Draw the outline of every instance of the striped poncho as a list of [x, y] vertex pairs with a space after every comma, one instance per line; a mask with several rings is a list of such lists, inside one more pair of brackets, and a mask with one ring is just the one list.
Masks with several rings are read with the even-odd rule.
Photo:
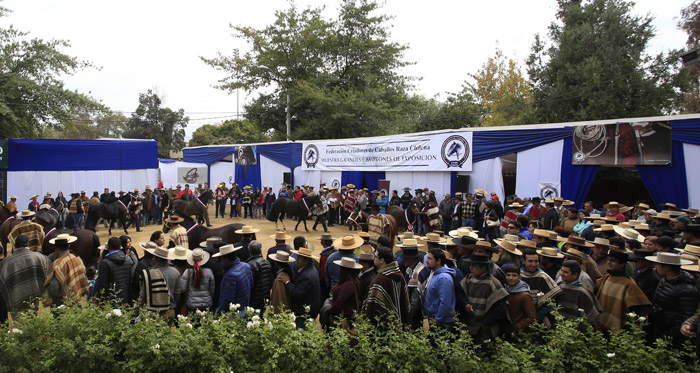
[[[495, 277], [487, 273], [479, 278], [471, 274], [463, 279], [460, 283], [465, 292], [469, 302], [473, 308], [473, 312], [467, 316], [466, 324], [470, 334], [476, 335], [482, 325], [482, 322], [488, 313], [498, 301], [508, 298], [509, 294]], [[500, 334], [498, 330], [491, 330], [493, 336]], [[493, 328], [496, 329], [500, 326], [494, 323]]]
[[384, 322], [388, 321], [392, 316], [402, 323], [406, 325], [410, 322], [409, 315], [409, 301], [406, 283], [403, 275], [399, 269], [397, 261], [393, 262], [382, 267], [378, 271], [377, 275], [370, 285], [367, 297], [363, 305], [363, 315], [373, 322], [377, 321]]
[[[48, 275], [45, 282], [46, 287], [54, 278], [58, 281], [61, 291], [61, 295], [65, 298], [78, 302], [84, 302], [88, 293], [88, 284], [85, 267], [81, 258], [74, 255], [69, 252], [64, 255], [56, 259], [52, 264]], [[50, 306], [50, 297], [44, 296], [44, 302], [46, 306]]]
[[14, 312], [26, 310], [29, 306], [29, 302], [41, 297], [44, 286], [51, 264], [49, 258], [40, 253], [31, 251], [27, 248], [19, 248], [15, 250], [14, 254], [4, 259], [0, 264], [0, 292], [7, 308], [10, 312]]
[[557, 286], [557, 285], [553, 279], [543, 271], [538, 269], [538, 272], [531, 272], [527, 271], [523, 268], [521, 271], [522, 280], [529, 285], [530, 289], [530, 294], [535, 304], [539, 303], [537, 293], [543, 293], [545, 294]]
[[596, 295], [602, 308], [603, 312], [598, 321], [599, 328], [603, 330], [614, 330], [622, 328], [628, 318], [627, 313], [632, 312], [646, 316], [651, 310], [651, 303], [644, 293], [635, 282], [624, 274], [608, 274], [597, 280], [598, 290]]
[[15, 240], [20, 234], [24, 234], [29, 240], [27, 247], [33, 251], [41, 252], [44, 239], [44, 231], [42, 226], [29, 220], [25, 220], [16, 226], [15, 226], [8, 236], [8, 255], [10, 255], [15, 247]]
[[543, 306], [550, 300], [554, 301], [557, 305], [561, 307], [559, 311], [561, 315], [568, 319], [576, 319], [580, 317], [585, 317], [588, 322], [594, 325], [602, 311], [601, 306], [596, 297], [579, 281], [571, 284], [561, 283], [541, 298], [538, 307]]

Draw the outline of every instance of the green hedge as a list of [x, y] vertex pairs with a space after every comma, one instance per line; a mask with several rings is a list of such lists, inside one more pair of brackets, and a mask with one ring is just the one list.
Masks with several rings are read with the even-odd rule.
[[433, 336], [423, 332], [408, 333], [396, 328], [378, 331], [365, 322], [357, 322], [356, 346], [350, 347], [350, 335], [339, 329], [326, 334], [314, 326], [301, 331], [295, 328], [290, 314], [272, 315], [252, 313], [242, 319], [233, 319], [230, 315], [197, 314], [178, 321], [178, 327], [170, 327], [158, 317], [149, 313], [138, 314], [138, 310], [114, 309], [109, 305], [90, 305], [83, 308], [68, 306], [42, 313], [29, 312], [11, 328], [4, 326], [0, 330], [0, 371], [68, 371], [75, 372], [144, 371], [241, 372], [260, 371], [357, 372], [380, 371], [500, 372], [507, 371], [625, 372], [698, 371], [690, 345], [683, 351], [671, 350], [665, 341], [658, 341], [654, 347], [645, 347], [641, 323], [631, 324], [625, 331], [606, 337], [597, 331], [581, 327], [576, 322], [559, 320], [555, 329], [549, 330], [537, 324], [532, 332], [507, 341], [494, 340], [477, 347], [466, 333], [450, 339]]

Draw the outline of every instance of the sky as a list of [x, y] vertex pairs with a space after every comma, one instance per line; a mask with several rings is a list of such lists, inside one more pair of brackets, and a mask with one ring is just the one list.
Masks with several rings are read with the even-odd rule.
[[[71, 44], [64, 52], [92, 63], [99, 68], [83, 70], [63, 78], [67, 88], [88, 94], [115, 111], [121, 111], [127, 116], [138, 107], [138, 95], [152, 89], [164, 99], [164, 105], [175, 110], [184, 109], [190, 120], [187, 130], [187, 140], [196, 128], [204, 124], [216, 124], [242, 113], [244, 104], [258, 95], [242, 91], [231, 94], [213, 87], [224, 75], [200, 60], [199, 56], [214, 57], [218, 52], [229, 56], [236, 47], [243, 52], [249, 50], [249, 45], [231, 36], [230, 24], [262, 28], [274, 21], [275, 11], [289, 9], [289, 2], [280, 0], [246, 1], [170, 1], [10, 0], [5, 0], [0, 4], [13, 12], [1, 21], [4, 28], [11, 25], [37, 38], [68, 40]], [[469, 74], [476, 72], [498, 47], [507, 56], [523, 63], [528, 54], [536, 33], [545, 34], [550, 23], [555, 20], [556, 0], [445, 1], [385, 0], [380, 12], [395, 17], [390, 21], [392, 40], [410, 46], [405, 54], [406, 60], [416, 63], [405, 68], [403, 74], [420, 78], [415, 84], [417, 94], [444, 99], [446, 92], [459, 92]], [[652, 15], [657, 34], [648, 51], [653, 52], [685, 47], [686, 35], [676, 27], [680, 10], [690, 4], [692, 0], [637, 0], [634, 10], [635, 15]], [[340, 1], [297, 0], [298, 8], [325, 6], [324, 14], [329, 18], [336, 15]]]

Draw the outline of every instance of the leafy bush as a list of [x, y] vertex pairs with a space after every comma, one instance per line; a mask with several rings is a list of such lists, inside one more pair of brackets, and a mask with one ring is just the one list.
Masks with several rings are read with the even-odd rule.
[[680, 351], [673, 350], [666, 341], [657, 341], [653, 348], [644, 344], [643, 321], [628, 324], [626, 329], [608, 336], [577, 322], [558, 317], [555, 328], [549, 329], [536, 324], [531, 332], [476, 345], [461, 327], [450, 337], [419, 331], [411, 333], [392, 327], [377, 329], [370, 323], [361, 320], [355, 324], [357, 336], [352, 336], [340, 328], [325, 333], [308, 320], [306, 330], [295, 329], [293, 314], [274, 315], [248, 309], [242, 318], [234, 317], [234, 311], [221, 316], [209, 313], [200, 313], [178, 318], [176, 327], [171, 327], [157, 315], [137, 309], [126, 309], [107, 304], [100, 305], [90, 304], [84, 307], [66, 306], [46, 312], [28, 312], [10, 327], [0, 327], [0, 371], [69, 371], [73, 372], [148, 371], [207, 371], [218, 372], [241, 371], [307, 371], [311, 372], [380, 371], [405, 372], [413, 371], [506, 372], [564, 371], [579, 372], [619, 372], [698, 371], [692, 346]]

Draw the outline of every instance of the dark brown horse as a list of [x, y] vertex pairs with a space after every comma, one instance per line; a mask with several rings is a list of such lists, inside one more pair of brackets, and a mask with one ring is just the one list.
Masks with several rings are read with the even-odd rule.
[[4, 223], [8, 218], [13, 217], [16, 215], [16, 211], [14, 214], [9, 211], [6, 206], [0, 206], [0, 224]]
[[[92, 265], [96, 267], [99, 256], [99, 251], [100, 241], [98, 236], [92, 231], [84, 229], [80, 229], [71, 233], [71, 235], [77, 237], [76, 241], [70, 244], [70, 250], [77, 256], [81, 258], [86, 268]], [[56, 237], [60, 233], [56, 228], [49, 225], [42, 220], [37, 219], [34, 221], [43, 226], [45, 235], [42, 247], [42, 253], [48, 256], [56, 251], [56, 247], [50, 243], [50, 240]]]
[[200, 196], [188, 201], [186, 200], [172, 200], [168, 209], [168, 211], [177, 213], [181, 216], [197, 216], [198, 222], [201, 224], [204, 220], [204, 215], [207, 211], [207, 203], [213, 199], [213, 193], [211, 190], [207, 190]]
[[[184, 216], [177, 214], [185, 220], [179, 224], [185, 228], [188, 232], [189, 249], [200, 248], [200, 243], [206, 241], [207, 238], [212, 237], [220, 237], [224, 242], [232, 244], [236, 243], [242, 240], [242, 235], [235, 233], [236, 230], [240, 230], [245, 225], [237, 223], [227, 225], [217, 228], [208, 228], [195, 222], [190, 216]], [[169, 223], [164, 223], [162, 230], [164, 233], [168, 233], [170, 229]], [[255, 234], [253, 234], [253, 241], [255, 238]]]
[[[368, 225], [365, 223], [368, 221], [369, 215], [368, 213], [357, 209], [351, 213], [346, 222], [347, 225], [354, 225], [366, 232], [368, 231]], [[387, 218], [388, 224], [388, 234], [385, 234], [390, 240], [392, 250], [398, 233], [398, 228], [396, 220], [392, 215], [386, 214], [382, 214]], [[385, 233], [387, 230], [385, 226]]]
[[294, 200], [283, 197], [277, 198], [272, 207], [269, 214], [267, 215], [267, 219], [275, 223], [276, 228], [278, 228], [277, 220], [283, 223], [283, 227], [286, 231], [286, 226], [284, 223], [284, 219], [285, 215], [289, 217], [296, 217], [299, 219], [295, 228], [295, 232], [298, 228], [299, 224], [303, 221], [306, 232], [309, 232], [306, 223], [306, 219], [310, 217], [314, 207], [321, 204], [321, 200], [319, 195], [309, 196], [308, 195], [298, 200]]
[[397, 206], [390, 206], [386, 209], [387, 213], [385, 214], [392, 216], [395, 220], [397, 224], [397, 231], [401, 233], [415, 229], [416, 229], [417, 215], [420, 214], [420, 210], [415, 202], [411, 202], [407, 210]]
[[109, 235], [111, 235], [111, 230], [115, 220], [119, 220], [124, 230], [125, 234], [129, 235], [126, 228], [127, 208], [133, 197], [131, 193], [127, 193], [112, 202], [104, 203], [96, 203], [89, 207], [88, 213], [85, 223], [85, 229], [95, 232], [98, 220], [101, 218], [109, 222]]
[[2, 242], [2, 246], [6, 249], [9, 241], [8, 237], [10, 233], [14, 228], [14, 227], [22, 222], [22, 219], [18, 218], [14, 216], [10, 216], [4, 221], [0, 227], [0, 242]]

